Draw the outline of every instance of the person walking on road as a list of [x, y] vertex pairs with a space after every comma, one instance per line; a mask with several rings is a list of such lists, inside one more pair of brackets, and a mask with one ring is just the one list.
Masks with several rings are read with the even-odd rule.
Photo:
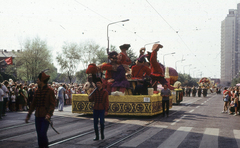
[[53, 114], [55, 106], [54, 92], [53, 89], [47, 86], [47, 83], [50, 77], [51, 76], [47, 75], [43, 72], [41, 73], [40, 73], [37, 80], [38, 88], [34, 94], [34, 97], [32, 102], [28, 113], [26, 117], [25, 122], [28, 123], [28, 119], [29, 120], [32, 113], [35, 109], [35, 125], [37, 133], [38, 140], [38, 144], [40, 148], [48, 148], [48, 143], [47, 132], [49, 125], [49, 121], [51, 117]]
[[3, 105], [2, 114], [4, 117], [6, 114], [6, 109], [9, 109], [7, 108], [6, 107], [8, 100], [8, 96], [9, 90], [7, 88], [9, 84], [7, 80], [5, 80], [2, 85], [2, 87], [1, 87], [4, 93], [3, 101]]
[[65, 87], [65, 83], [64, 85], [60, 84], [60, 88], [59, 86], [58, 90], [57, 94], [58, 92], [57, 96], [59, 101], [58, 111], [63, 111], [64, 103], [64, 92], [66, 91]]
[[99, 140], [98, 122], [98, 118], [100, 118], [101, 136], [102, 141], [104, 138], [104, 115], [105, 117], [108, 113], [109, 105], [108, 95], [108, 91], [102, 87], [102, 82], [101, 78], [96, 78], [96, 84], [97, 88], [96, 91], [92, 92], [94, 93], [88, 97], [90, 102], [94, 102], [93, 112], [94, 124], [94, 128], [96, 137], [93, 139], [94, 141]]
[[166, 112], [168, 118], [169, 112], [169, 96], [171, 96], [171, 92], [170, 89], [169, 89], [167, 84], [164, 84], [164, 89], [161, 90], [162, 102], [163, 116], [164, 118], [165, 114], [165, 104], [166, 106], [167, 111]]
[[2, 85], [0, 82], [0, 119], [2, 119], [2, 115], [3, 105], [4, 104], [3, 101], [4, 91], [2, 89]]
[[198, 97], [201, 97], [202, 91], [201, 87], [199, 85], [198, 90]]

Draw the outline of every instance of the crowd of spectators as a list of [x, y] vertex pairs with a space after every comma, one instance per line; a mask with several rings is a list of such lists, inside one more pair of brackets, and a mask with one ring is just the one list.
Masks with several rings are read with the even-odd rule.
[[223, 100], [224, 104], [222, 113], [230, 113], [228, 114], [233, 115], [235, 116], [239, 115], [240, 106], [239, 105], [240, 102], [239, 101], [240, 87], [234, 86], [236, 87], [228, 87], [230, 88], [225, 87], [223, 93]]
[[[0, 83], [0, 119], [2, 119], [5, 115], [6, 117], [6, 112], [24, 111], [28, 110], [30, 106], [34, 96], [34, 93], [38, 88], [37, 84], [31, 83], [32, 84], [14, 82], [10, 79], [9, 81], [5, 80], [4, 82]], [[59, 96], [61, 95], [64, 101], [62, 103], [63, 107], [65, 105], [71, 105], [72, 101], [72, 94], [81, 94], [85, 93], [81, 84], [77, 84], [71, 83], [72, 84], [58, 83], [54, 82], [51, 84], [47, 85], [53, 89], [55, 94], [55, 98], [56, 108], [58, 108], [59, 104]], [[59, 88], [61, 85], [64, 89], [64, 91], [60, 91]], [[63, 110], [58, 110], [61, 111]]]

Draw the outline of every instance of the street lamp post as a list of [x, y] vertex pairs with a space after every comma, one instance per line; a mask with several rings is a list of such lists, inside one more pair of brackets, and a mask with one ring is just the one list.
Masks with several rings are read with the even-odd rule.
[[196, 75], [197, 78], [197, 74], [200, 74], [200, 79], [202, 77], [203, 73], [202, 72], [198, 72]]
[[198, 70], [194, 70], [193, 72], [193, 76], [194, 78], [194, 73], [200, 71]]
[[190, 67], [192, 64], [187, 65], [183, 66], [183, 72], [185, 75], [185, 67], [188, 66]]
[[177, 71], [177, 62], [180, 62], [181, 61], [181, 62], [185, 60], [186, 59], [182, 59], [182, 60], [179, 60], [175, 62], [175, 68]]
[[171, 53], [165, 54], [163, 56], [163, 64], [165, 67], [165, 63], [164, 56], [168, 55], [175, 54], [175, 52]]
[[109, 52], [109, 39], [108, 30], [110, 29], [108, 29], [110, 25], [115, 24], [121, 22], [125, 22], [130, 20], [128, 19], [124, 20], [123, 20], [115, 22], [109, 23], [107, 26], [107, 39], [108, 43], [107, 48], [107, 55]]
[[143, 46], [146, 47], [146, 45], [155, 44], [159, 43], [161, 41], [155, 41], [157, 42], [148, 43]]
[[196, 69], [196, 67], [192, 67], [194, 68], [189, 68], [189, 76], [190, 74], [190, 70], [192, 69]]

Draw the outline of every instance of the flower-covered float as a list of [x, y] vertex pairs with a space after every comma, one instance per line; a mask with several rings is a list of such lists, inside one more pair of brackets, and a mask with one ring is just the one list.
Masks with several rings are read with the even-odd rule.
[[[178, 78], [178, 75], [175, 69], [167, 67], [166, 68], [161, 64], [157, 62], [157, 51], [164, 46], [157, 44], [153, 44], [152, 52], [144, 55], [145, 49], [141, 48], [139, 57], [136, 61], [136, 65], [130, 65], [132, 62], [127, 55], [126, 51], [130, 46], [129, 44], [125, 44], [120, 47], [121, 51], [122, 52], [118, 53], [114, 51], [108, 53], [109, 62], [100, 65], [90, 64], [86, 72], [88, 75], [88, 81], [84, 87], [86, 94], [73, 94], [72, 105], [72, 112], [75, 113], [92, 114], [93, 107], [93, 103], [88, 101], [88, 95], [95, 89], [94, 80], [95, 78], [101, 76], [104, 72], [105, 76], [101, 78], [103, 83], [103, 88], [109, 92], [109, 108], [108, 115], [122, 115], [145, 116], [150, 116], [162, 113], [162, 99], [161, 95], [157, 89], [157, 85], [167, 83], [173, 95], [170, 98], [169, 104], [169, 108], [172, 108], [172, 100], [176, 95], [175, 87], [172, 87]], [[148, 63], [146, 59], [148, 59]]]

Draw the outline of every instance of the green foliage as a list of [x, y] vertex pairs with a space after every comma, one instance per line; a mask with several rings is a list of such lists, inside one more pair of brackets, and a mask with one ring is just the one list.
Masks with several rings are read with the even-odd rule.
[[86, 82], [87, 80], [87, 78], [86, 69], [76, 72], [77, 81], [80, 83], [82, 83], [82, 84]]
[[198, 82], [197, 84], [198, 80], [193, 78], [189, 75], [188, 74], [184, 74], [178, 73], [178, 81], [180, 81], [183, 87], [184, 86], [192, 86], [190, 87], [194, 86], [198, 86]]
[[131, 49], [127, 50], [127, 54], [130, 59], [131, 59], [132, 63], [132, 65], [133, 65], [138, 57], [137, 56], [133, 51], [134, 50]]
[[95, 63], [96, 65], [100, 64], [104, 62], [107, 62], [107, 54], [105, 49], [103, 48], [99, 48], [101, 47], [94, 42], [92, 41], [87, 41], [85, 42], [80, 44], [79, 47], [81, 55], [84, 55], [81, 58], [81, 62], [83, 69], [87, 69], [88, 65], [92, 63]]
[[93, 61], [97, 62], [94, 64], [98, 65], [104, 63], [104, 62], [107, 63], [108, 55], [107, 57], [106, 50], [104, 48], [100, 48], [102, 49], [97, 50], [95, 54], [97, 56], [93, 58]]
[[231, 83], [231, 86], [236, 86], [236, 84], [240, 83], [240, 77], [236, 77], [238, 78], [233, 79]]
[[65, 42], [62, 48], [62, 54], [58, 54], [57, 58], [56, 58], [59, 65], [61, 66], [60, 71], [61, 71], [66, 74], [71, 84], [71, 81], [73, 77], [74, 76], [77, 69], [77, 65], [78, 65], [81, 58], [83, 56], [77, 44], [75, 43], [69, 43]]
[[20, 52], [15, 52], [16, 56], [15, 60], [16, 64], [17, 76], [19, 80], [30, 81], [36, 82], [38, 74], [42, 71], [48, 69], [48, 70], [46, 73], [51, 75], [55, 70], [55, 69], [51, 62], [52, 61], [50, 51], [47, 46], [47, 45], [46, 41], [42, 41], [39, 37], [37, 37], [31, 40], [27, 40], [24, 44], [23, 50]]
[[0, 82], [3, 82], [5, 80], [2, 76], [1, 74], [0, 76]]

